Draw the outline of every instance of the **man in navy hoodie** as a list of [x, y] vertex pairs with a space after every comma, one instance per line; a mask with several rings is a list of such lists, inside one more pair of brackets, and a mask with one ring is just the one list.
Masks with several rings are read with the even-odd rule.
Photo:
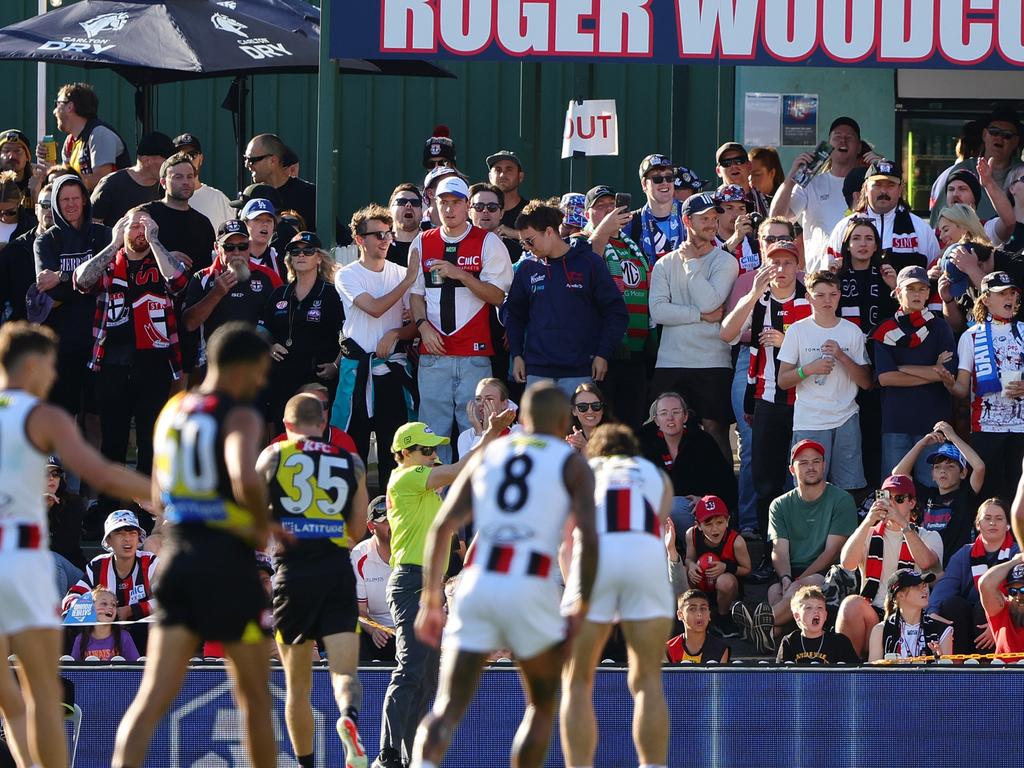
[[112, 239], [111, 228], [92, 222], [90, 197], [85, 184], [78, 176], [69, 174], [54, 179], [51, 197], [54, 224], [33, 243], [36, 272], [36, 286], [40, 292], [45, 292], [54, 303], [45, 322], [60, 336], [57, 365], [58, 378], [49, 398], [73, 415], [83, 412], [88, 379], [86, 375], [93, 345], [92, 330], [96, 307], [96, 296], [75, 292], [72, 282], [74, 271], [109, 245]]
[[616, 286], [603, 259], [594, 252], [587, 241], [579, 239], [570, 246], [558, 235], [563, 213], [557, 208], [532, 200], [517, 218], [516, 225], [523, 248], [538, 258], [520, 262], [503, 307], [503, 311], [513, 362], [514, 380], [530, 385], [539, 380], [551, 380], [571, 397], [578, 384], [589, 381], [602, 382], [608, 370], [608, 363], [626, 331], [629, 316], [621, 293]]

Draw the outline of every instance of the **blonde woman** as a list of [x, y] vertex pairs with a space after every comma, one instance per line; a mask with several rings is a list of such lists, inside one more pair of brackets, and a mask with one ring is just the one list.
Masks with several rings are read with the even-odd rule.
[[314, 382], [327, 385], [332, 400], [338, 373], [339, 343], [338, 336], [343, 320], [341, 301], [333, 286], [335, 268], [333, 260], [323, 248], [319, 237], [311, 232], [299, 232], [286, 246], [284, 255], [289, 283], [276, 289], [266, 305], [260, 325], [271, 337], [273, 364], [270, 375], [267, 418], [279, 424], [286, 401], [302, 386]]

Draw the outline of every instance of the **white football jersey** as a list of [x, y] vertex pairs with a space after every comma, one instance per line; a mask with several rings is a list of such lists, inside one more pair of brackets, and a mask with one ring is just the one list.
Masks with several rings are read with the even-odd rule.
[[32, 524], [41, 527], [44, 541], [48, 541], [47, 513], [43, 498], [46, 488], [46, 473], [48, 457], [37, 450], [28, 440], [26, 426], [27, 417], [39, 402], [37, 398], [20, 390], [0, 390], [0, 523]]
[[477, 532], [473, 562], [492, 571], [547, 576], [549, 563], [538, 567], [538, 559], [555, 561], [566, 521], [570, 513], [570, 496], [564, 482], [564, 465], [574, 451], [563, 439], [541, 434], [516, 434], [499, 439], [485, 449], [482, 461], [473, 474], [474, 526]]
[[661, 537], [661, 527], [658, 513], [666, 490], [662, 474], [654, 464], [642, 457], [609, 456], [593, 458], [589, 463], [595, 475], [595, 503], [596, 527], [599, 534], [622, 532], [645, 532]]

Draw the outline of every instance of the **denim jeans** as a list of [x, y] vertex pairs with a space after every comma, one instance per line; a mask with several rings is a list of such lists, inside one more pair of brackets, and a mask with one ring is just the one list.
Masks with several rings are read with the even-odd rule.
[[752, 430], [744, 418], [744, 401], [747, 385], [747, 372], [749, 365], [749, 346], [741, 344], [734, 372], [731, 391], [731, 399], [736, 421], [740, 467], [738, 482], [738, 493], [737, 528], [741, 530], [749, 528], [755, 530], [758, 526], [757, 507], [751, 460], [752, 456]]
[[401, 753], [406, 762], [410, 761], [417, 727], [424, 716], [437, 688], [440, 652], [419, 642], [414, 633], [414, 626], [423, 586], [423, 572], [420, 566], [398, 565], [391, 574], [386, 589], [386, 596], [396, 630], [396, 665], [384, 698], [381, 727], [380, 749], [391, 748]]
[[593, 382], [590, 376], [577, 377], [571, 377], [553, 378], [542, 376], [527, 375], [526, 386], [528, 387], [535, 383], [548, 381], [552, 382], [568, 396], [571, 398], [580, 384]]
[[60, 554], [54, 552], [52, 554], [55, 565], [56, 577], [56, 581], [58, 592], [62, 597], [67, 594], [69, 588], [78, 582], [84, 575], [83, 571], [73, 564]]
[[[889, 476], [893, 469], [923, 436], [900, 433], [883, 433], [881, 437], [881, 448], [882, 454], [881, 475], [883, 479]], [[931, 466], [928, 462], [929, 457], [938, 449], [938, 445], [931, 445], [922, 450], [915, 463], [912, 476], [921, 484], [927, 486], [932, 486]]]
[[[480, 380], [491, 376], [491, 358], [484, 356], [450, 356], [422, 355], [419, 360], [418, 383], [420, 398], [419, 419], [440, 436], [452, 436], [452, 422], [454, 418], [458, 425], [454, 437], [471, 426], [466, 411], [466, 404], [474, 398], [477, 385]], [[450, 445], [438, 446], [437, 454], [442, 462], [449, 463], [453, 457]]]
[[826, 464], [827, 478], [831, 483], [844, 490], [852, 490], [864, 488], [867, 482], [864, 476], [861, 448], [861, 438], [859, 414], [855, 414], [837, 428], [822, 430], [794, 430], [792, 440], [793, 445], [805, 439], [811, 439], [820, 443], [826, 449]]

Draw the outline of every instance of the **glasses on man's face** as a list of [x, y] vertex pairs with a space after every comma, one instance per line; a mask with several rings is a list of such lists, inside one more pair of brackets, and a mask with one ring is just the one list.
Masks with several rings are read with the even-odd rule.
[[666, 175], [651, 175], [646, 178], [655, 184], [661, 184], [666, 183], [670, 181], [674, 181], [674, 174], [668, 174]]
[[793, 238], [788, 235], [766, 235], [762, 238], [766, 244], [772, 244], [780, 242], [793, 242]]
[[581, 413], [585, 413], [589, 410], [598, 413], [602, 411], [604, 406], [604, 403], [600, 401], [596, 401], [591, 403], [580, 402], [575, 404], [576, 410]]
[[531, 237], [523, 237], [519, 239], [521, 245], [528, 249], [533, 249], [534, 243], [535, 238]]
[[362, 235], [364, 238], [375, 237], [380, 241], [386, 241], [393, 238], [394, 234], [391, 230], [385, 230], [381, 231], [367, 232]]
[[744, 164], [748, 162], [748, 158], [744, 156], [736, 156], [738, 157], [727, 158], [720, 161], [719, 164], [722, 168], [727, 168]]
[[222, 247], [225, 253], [240, 252], [247, 251], [250, 246], [250, 241], [245, 241], [245, 242], [233, 244], [223, 244]]
[[422, 207], [422, 203], [419, 199], [411, 198], [396, 198], [392, 205], [395, 207], [402, 208], [409, 206], [416, 208]]
[[1020, 587], [1008, 587], [1007, 590], [1009, 596], [1015, 598], [1024, 595], [1024, 586]]
[[60, 109], [65, 105], [69, 103], [71, 103], [67, 100], [63, 100], [59, 99], [55, 101], [55, 107], [56, 109]]
[[0, 218], [17, 218], [19, 214], [17, 205], [16, 207], [4, 209], [0, 209]]
[[244, 156], [243, 158], [245, 165], [251, 166], [271, 156], [270, 154], [261, 154], [263, 155], [249, 156]]
[[1017, 136], [1018, 134], [1013, 131], [990, 126], [985, 129], [991, 136], [1008, 140]]
[[48, 210], [52, 208], [52, 204], [50, 200], [41, 200], [43, 199], [37, 201], [37, 205], [44, 210]]
[[486, 211], [493, 213], [501, 209], [498, 203], [492, 202], [488, 203], [479, 202], [471, 204], [470, 208], [479, 213]]

